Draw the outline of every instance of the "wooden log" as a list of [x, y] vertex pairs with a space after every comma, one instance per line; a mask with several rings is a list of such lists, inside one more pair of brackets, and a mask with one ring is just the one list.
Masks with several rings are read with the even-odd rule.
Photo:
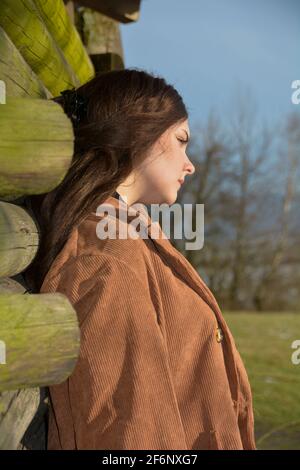
[[34, 0], [35, 3], [44, 22], [55, 41], [62, 51], [66, 59], [76, 73], [79, 79], [82, 84], [94, 77], [95, 73], [94, 67], [84, 46], [78, 32], [70, 19], [62, 0]]
[[[21, 390], [0, 392], [0, 450], [46, 450], [47, 442], [48, 402], [48, 387], [37, 388], [19, 389]], [[23, 293], [27, 292], [25, 283], [21, 273], [11, 278], [0, 278], [0, 293]]]
[[140, 0], [80, 0], [80, 5], [90, 8], [99, 12], [119, 22], [124, 23], [135, 22], [139, 19], [140, 7]]
[[[15, 279], [7, 277], [1, 277], [0, 280], [0, 294], [3, 293], [21, 293], [25, 294], [27, 290], [24, 284], [20, 282], [19, 282]], [[1, 260], [1, 256], [0, 254], [0, 258]]]
[[60, 293], [52, 294], [31, 294], [27, 295], [17, 294], [0, 294], [0, 337], [6, 346], [6, 364], [0, 365], [0, 391], [13, 390], [22, 388], [46, 386], [63, 382], [71, 375], [78, 358], [80, 343], [80, 331], [76, 312], [66, 296]]
[[88, 8], [81, 7], [78, 12], [81, 16], [82, 31], [83, 41], [94, 65], [96, 72], [115, 70], [119, 70], [124, 68], [124, 57], [119, 25], [116, 21]]
[[123, 57], [123, 50], [119, 26], [118, 22], [115, 21], [98, 12], [92, 10], [88, 8], [80, 8], [79, 11], [82, 15], [84, 39], [84, 43], [87, 51], [90, 54], [115, 53], [122, 57]]
[[74, 136], [72, 123], [59, 104], [49, 100], [8, 97], [7, 104], [0, 106], [0, 199], [13, 200], [20, 196], [31, 194], [40, 194], [51, 191], [62, 181], [71, 163], [74, 149]]
[[32, 0], [1, 0], [0, 17], [0, 25], [6, 32], [15, 45], [19, 50], [24, 58], [36, 74], [52, 94], [53, 96], [57, 96], [62, 90], [72, 88], [80, 85], [80, 81], [71, 67], [65, 58], [61, 50], [52, 37], [44, 23], [35, 5]]
[[67, 13], [69, 16], [72, 23], [73, 24], [75, 25], [75, 9], [74, 2], [70, 0], [63, 0], [64, 2]]
[[6, 95], [9, 96], [25, 97], [40, 98], [50, 98], [53, 96], [50, 92], [44, 85], [24, 59], [19, 51], [5, 32], [1, 26], [0, 28], [0, 80], [3, 80], [6, 86]]
[[[0, 450], [45, 450], [47, 442], [48, 399], [48, 387], [32, 388], [0, 392]], [[0, 278], [0, 293], [14, 292], [24, 293], [26, 290], [24, 285], [11, 278]]]
[[0, 450], [17, 450], [26, 430], [30, 424], [38, 408], [40, 400], [40, 392], [39, 388], [30, 388], [32, 389], [27, 389], [12, 391], [8, 391], [0, 393]]
[[28, 213], [22, 207], [6, 202], [0, 201], [0, 277], [12, 276], [21, 272], [32, 262], [37, 252], [39, 240], [38, 227]]
[[[72, 319], [62, 317], [66, 309], [61, 300], [56, 304], [53, 299], [45, 305], [45, 300], [39, 295], [29, 301], [37, 303], [35, 310], [26, 300], [28, 295], [5, 301], [7, 292], [16, 293], [24, 292], [25, 287], [14, 280], [9, 278], [0, 278], [0, 339], [1, 347], [5, 344], [5, 352], [8, 348], [13, 353], [9, 357], [13, 358], [13, 367], [8, 363], [0, 365], [0, 389], [4, 388], [9, 391], [0, 392], [0, 449], [9, 449], [24, 448], [19, 442], [31, 422], [33, 417], [37, 415], [38, 399], [40, 392], [44, 388], [31, 388], [12, 390], [12, 388], [37, 385], [42, 385], [36, 363], [32, 369], [32, 377], [27, 379], [28, 365], [34, 363], [40, 352], [40, 348], [28, 348], [36, 341], [36, 337], [41, 338], [40, 345], [44, 336], [44, 341], [49, 337], [53, 345], [59, 349], [60, 353], [53, 358], [45, 352], [41, 368], [49, 368], [47, 372], [49, 378], [45, 377], [45, 371], [41, 374], [46, 383], [65, 380], [68, 369], [72, 372], [72, 367], [78, 354], [79, 334], [75, 316], [72, 308]], [[6, 29], [10, 29], [10, 36], [0, 27], [0, 80], [4, 80], [7, 91], [7, 96], [49, 98], [66, 88], [79, 85], [80, 81], [72, 71], [60, 50], [53, 40], [51, 35], [44, 34], [44, 26], [38, 15], [34, 18], [34, 12], [31, 8], [31, 1], [2, 0], [0, 11], [0, 24], [3, 19], [4, 9], [9, 7], [12, 13], [16, 13], [15, 6], [29, 8], [32, 21], [25, 20], [25, 16], [12, 15], [5, 19]], [[11, 275], [22, 269], [22, 263], [27, 267], [26, 254], [29, 260], [34, 256], [34, 248], [37, 248], [37, 231], [35, 227], [36, 238], [30, 245], [28, 235], [32, 236], [33, 232], [28, 231], [28, 221], [21, 220], [20, 213], [17, 218], [10, 217], [3, 222], [1, 218], [3, 212], [0, 207], [0, 251], [3, 246], [2, 240], [7, 239], [1, 229], [9, 222], [9, 231], [11, 242], [18, 240], [18, 235], [22, 235], [23, 246], [14, 247], [13, 255], [10, 260], [11, 265], [17, 264], [15, 268], [5, 270], [5, 265], [2, 261], [0, 252], [0, 267], [4, 271], [0, 275]], [[9, 138], [2, 139], [1, 131], [8, 136], [7, 131], [3, 124], [6, 117], [4, 113], [4, 107], [0, 109], [0, 146], [6, 147], [2, 154], [2, 161], [0, 147], [0, 184], [3, 177], [7, 186], [8, 182], [3, 163], [5, 158], [18, 157], [23, 155], [18, 150], [26, 150], [28, 133], [22, 133], [22, 126], [13, 128], [16, 132], [17, 139], [13, 148], [9, 144]], [[15, 178], [20, 181], [31, 178], [33, 183], [35, 178], [35, 163], [38, 163], [38, 155], [34, 156], [28, 145], [27, 152], [37, 160], [27, 161], [29, 172], [23, 175], [16, 172]], [[29, 194], [34, 194], [36, 190], [28, 191], [27, 186], [25, 191], [15, 191], [16, 196], [11, 194], [11, 190], [0, 196], [15, 199], [18, 195]], [[34, 320], [32, 336], [28, 335], [28, 313]], [[48, 84], [43, 72], [49, 72], [49, 83], [54, 83], [51, 91], [44, 86], [43, 82]], [[47, 313], [43, 323], [39, 319], [37, 314], [46, 309]], [[39, 26], [41, 34], [39, 38], [34, 33], [34, 24]], [[15, 321], [9, 333], [9, 322], [6, 315]], [[24, 169], [25, 162], [20, 160], [16, 165]], [[71, 307], [66, 297], [64, 301], [68, 303], [67, 312], [69, 316]], [[53, 114], [52, 127], [56, 123], [61, 127]], [[72, 146], [70, 160], [73, 153], [73, 133], [71, 133], [71, 140]], [[45, 49], [49, 54], [51, 60], [46, 59], [44, 55]], [[51, 323], [47, 332], [47, 321], [54, 320], [54, 325]], [[17, 184], [15, 179], [10, 181], [9, 185]], [[59, 327], [59, 331], [55, 333], [55, 322]], [[57, 154], [58, 149], [53, 146], [52, 150]], [[57, 333], [62, 337], [56, 342]], [[18, 33], [21, 38], [19, 42], [16, 38]], [[10, 37], [18, 45], [19, 49], [15, 46]], [[27, 120], [25, 112], [21, 118]], [[59, 59], [53, 60], [55, 53]], [[39, 189], [37, 193], [48, 191]], [[57, 314], [60, 309], [61, 314], [59, 319]], [[54, 188], [60, 181], [53, 183]], [[52, 166], [51, 162], [45, 171]], [[48, 139], [44, 139], [49, 147]], [[6, 345], [13, 344], [10, 349]], [[24, 330], [19, 326], [24, 324]], [[18, 366], [16, 358], [20, 359]], [[31, 435], [26, 439], [32, 440]], [[62, 63], [63, 67], [56, 67]], [[62, 111], [60, 105], [57, 110]], [[18, 118], [12, 114], [11, 118]], [[60, 324], [55, 319], [61, 320]], [[40, 433], [45, 437], [45, 432]], [[1, 117], [3, 118], [1, 129]], [[32, 70], [31, 65], [37, 73]], [[14, 211], [23, 210], [19, 208]], [[66, 118], [63, 112], [62, 117]], [[41, 116], [41, 120], [46, 118]], [[24, 243], [26, 237], [27, 243]], [[68, 168], [67, 164], [64, 169]]]
[[124, 63], [122, 59], [119, 55], [112, 53], [105, 53], [103, 54], [94, 54], [90, 55], [92, 61], [97, 72], [103, 72], [115, 70], [120, 70], [124, 69]]
[[6, 84], [3, 79], [0, 79], [0, 104], [6, 104], [6, 99], [7, 93], [6, 88]]
[[[47, 431], [48, 427], [49, 407], [49, 391], [48, 387], [39, 387], [40, 399], [39, 404], [35, 414], [30, 424], [22, 438], [16, 450], [47, 450]], [[26, 390], [32, 390], [31, 388]]]

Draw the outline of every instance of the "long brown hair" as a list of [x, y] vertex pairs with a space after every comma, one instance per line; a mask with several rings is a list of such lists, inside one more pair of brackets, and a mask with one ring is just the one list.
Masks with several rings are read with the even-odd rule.
[[[175, 88], [164, 79], [137, 68], [126, 68], [128, 69], [99, 73], [87, 83], [77, 88], [76, 92], [88, 100], [85, 117], [78, 125], [73, 125], [75, 139], [74, 144], [74, 153], [70, 167], [62, 182], [51, 192], [40, 195], [30, 196], [27, 200], [39, 226], [41, 234], [38, 252], [35, 258], [24, 274], [33, 292], [38, 292], [52, 263], [65, 244], [72, 230], [86, 217], [95, 201], [103, 202], [114, 193], [116, 189], [139, 163], [145, 159], [149, 150], [161, 135], [171, 126], [187, 118], [187, 110], [180, 95]], [[65, 101], [62, 95], [51, 99], [62, 105], [66, 113]]]

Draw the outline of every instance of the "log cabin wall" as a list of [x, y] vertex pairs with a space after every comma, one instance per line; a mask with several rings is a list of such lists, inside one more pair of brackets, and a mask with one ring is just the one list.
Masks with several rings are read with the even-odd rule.
[[80, 333], [75, 310], [65, 296], [59, 293], [49, 294], [32, 294], [21, 274], [30, 264], [36, 255], [39, 243], [39, 226], [24, 202], [26, 196], [48, 192], [55, 188], [63, 179], [71, 163], [74, 149], [74, 137], [72, 124], [60, 105], [48, 99], [60, 94], [62, 90], [80, 86], [95, 76], [97, 72], [124, 68], [124, 57], [119, 24], [137, 21], [139, 17], [140, 0], [84, 0], [77, 2], [58, 0], [1, 0], [0, 9], [0, 450], [47, 449], [48, 386], [62, 382], [71, 375], [78, 357], [80, 345]]

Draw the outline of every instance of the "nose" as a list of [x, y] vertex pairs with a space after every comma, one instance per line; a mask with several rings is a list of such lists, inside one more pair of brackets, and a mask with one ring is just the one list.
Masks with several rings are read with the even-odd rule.
[[187, 156], [187, 161], [185, 165], [185, 170], [188, 174], [192, 175], [195, 171], [195, 167], [192, 163], [188, 157]]

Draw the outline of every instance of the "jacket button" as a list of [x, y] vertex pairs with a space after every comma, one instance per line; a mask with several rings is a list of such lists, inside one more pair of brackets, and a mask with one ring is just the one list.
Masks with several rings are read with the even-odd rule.
[[216, 330], [216, 338], [217, 342], [221, 342], [222, 341], [224, 336], [223, 335], [222, 331], [220, 327], [217, 327]]

